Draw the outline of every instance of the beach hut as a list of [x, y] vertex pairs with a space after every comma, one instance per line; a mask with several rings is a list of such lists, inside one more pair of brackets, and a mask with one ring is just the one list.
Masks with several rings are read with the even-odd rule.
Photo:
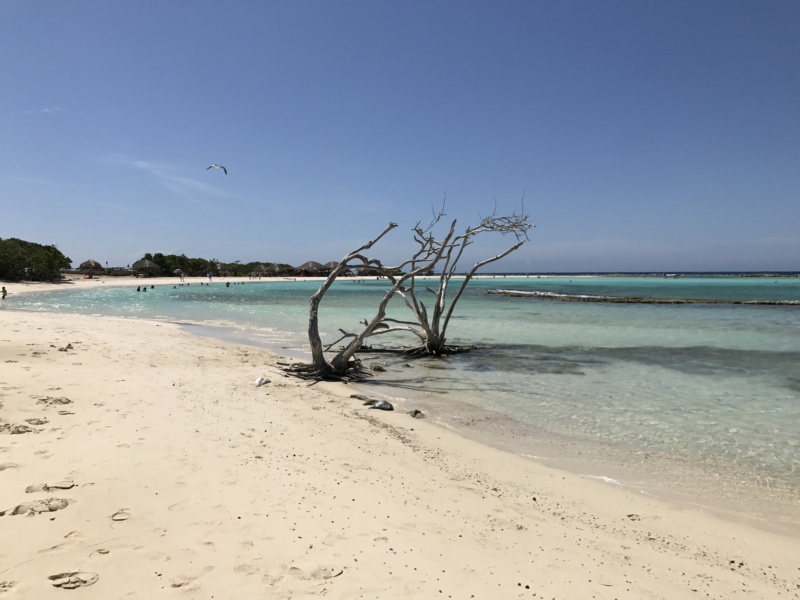
[[142, 259], [132, 264], [133, 270], [137, 271], [138, 274], [142, 274], [145, 276], [149, 276], [160, 275], [161, 269], [158, 264], [148, 259]]
[[79, 269], [82, 271], [96, 271], [103, 270], [103, 266], [97, 261], [91, 259], [84, 262], [79, 265]]
[[260, 277], [268, 275], [268, 267], [263, 264], [259, 264], [254, 267], [250, 273], [250, 277]]
[[324, 269], [323, 265], [321, 263], [314, 261], [308, 261], [294, 268], [295, 271], [302, 275], [303, 273], [310, 274], [317, 274]]
[[267, 275], [274, 276], [278, 276], [285, 273], [290, 272], [293, 268], [289, 265], [274, 263], [276, 264], [271, 264], [266, 267]]

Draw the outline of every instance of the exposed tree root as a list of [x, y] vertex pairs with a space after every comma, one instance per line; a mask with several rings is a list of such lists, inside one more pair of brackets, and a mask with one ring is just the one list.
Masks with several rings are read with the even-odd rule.
[[303, 363], [277, 363], [286, 374], [298, 378], [315, 383], [322, 381], [354, 382], [354, 383], [366, 381], [372, 376], [371, 372], [361, 364], [360, 360], [354, 360], [349, 362], [346, 369], [342, 371], [335, 370], [331, 365], [327, 364], [320, 368], [313, 364]]
[[[279, 362], [278, 365], [287, 375], [315, 383], [325, 381], [351, 382], [355, 383], [367, 381], [373, 376], [372, 371], [363, 365], [360, 360], [354, 359], [348, 363], [346, 370], [337, 372], [329, 363], [320, 368], [308, 363], [287, 363]], [[359, 354], [390, 354], [414, 359], [421, 358], [440, 357], [469, 352], [481, 346], [452, 346], [448, 345], [437, 351], [421, 346], [413, 348], [363, 347], [358, 350]]]
[[[354, 359], [348, 363], [346, 370], [337, 372], [329, 363], [320, 368], [308, 363], [276, 363], [287, 375], [315, 383], [322, 381], [333, 381], [349, 383], [365, 382], [374, 376], [370, 369], [364, 366], [360, 360]], [[446, 345], [437, 352], [422, 345], [414, 348], [364, 347], [359, 349], [358, 354], [390, 354], [414, 359], [421, 358], [440, 357], [469, 352], [481, 346], [452, 346]]]
[[413, 348], [403, 350], [403, 354], [412, 358], [431, 357], [442, 357], [450, 355], [469, 352], [476, 348], [475, 346], [452, 346], [446, 345], [440, 348], [429, 348], [423, 345]]

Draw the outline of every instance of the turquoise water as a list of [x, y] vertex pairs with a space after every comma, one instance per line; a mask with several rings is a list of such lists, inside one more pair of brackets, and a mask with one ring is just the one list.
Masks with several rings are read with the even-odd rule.
[[[442, 359], [411, 361], [390, 354], [364, 358], [368, 365], [379, 363], [385, 368], [368, 387], [394, 401], [399, 410], [421, 409], [440, 423], [473, 437], [546, 462], [633, 488], [785, 522], [800, 520], [800, 278], [665, 278], [597, 277], [549, 278], [499, 277], [472, 280], [449, 327], [450, 342], [480, 344], [475, 351]], [[125, 287], [10, 296], [3, 308], [164, 319], [213, 327], [216, 335], [265, 346], [296, 357], [306, 353], [307, 302], [318, 282], [275, 281], [240, 285], [159, 286], [144, 293]], [[387, 287], [384, 280], [342, 280], [327, 294], [319, 312], [324, 340], [338, 339], [338, 329], [356, 329], [358, 321], [369, 316]], [[587, 295], [796, 302], [779, 306], [576, 303], [489, 294], [491, 290], [511, 290], [573, 296]], [[398, 301], [390, 308], [393, 316], [406, 316]]]

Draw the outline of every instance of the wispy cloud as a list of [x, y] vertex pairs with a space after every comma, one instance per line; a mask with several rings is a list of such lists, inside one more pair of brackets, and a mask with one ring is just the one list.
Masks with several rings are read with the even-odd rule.
[[222, 198], [233, 198], [231, 193], [194, 178], [180, 174], [180, 169], [167, 163], [161, 163], [147, 160], [133, 159], [120, 155], [112, 155], [101, 159], [101, 162], [143, 171], [151, 175], [163, 186], [176, 194], [195, 199], [199, 197]]
[[62, 112], [62, 108], [53, 106], [55, 107], [47, 107], [39, 109], [30, 109], [25, 111], [26, 114], [42, 114], [55, 115]]

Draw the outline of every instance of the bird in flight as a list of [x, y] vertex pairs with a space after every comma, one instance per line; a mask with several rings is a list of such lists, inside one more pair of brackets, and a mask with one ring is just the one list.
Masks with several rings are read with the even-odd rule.
[[225, 166], [220, 165], [216, 164], [213, 164], [206, 168], [206, 170], [212, 169], [210, 168], [222, 169], [227, 176], [227, 170]]

